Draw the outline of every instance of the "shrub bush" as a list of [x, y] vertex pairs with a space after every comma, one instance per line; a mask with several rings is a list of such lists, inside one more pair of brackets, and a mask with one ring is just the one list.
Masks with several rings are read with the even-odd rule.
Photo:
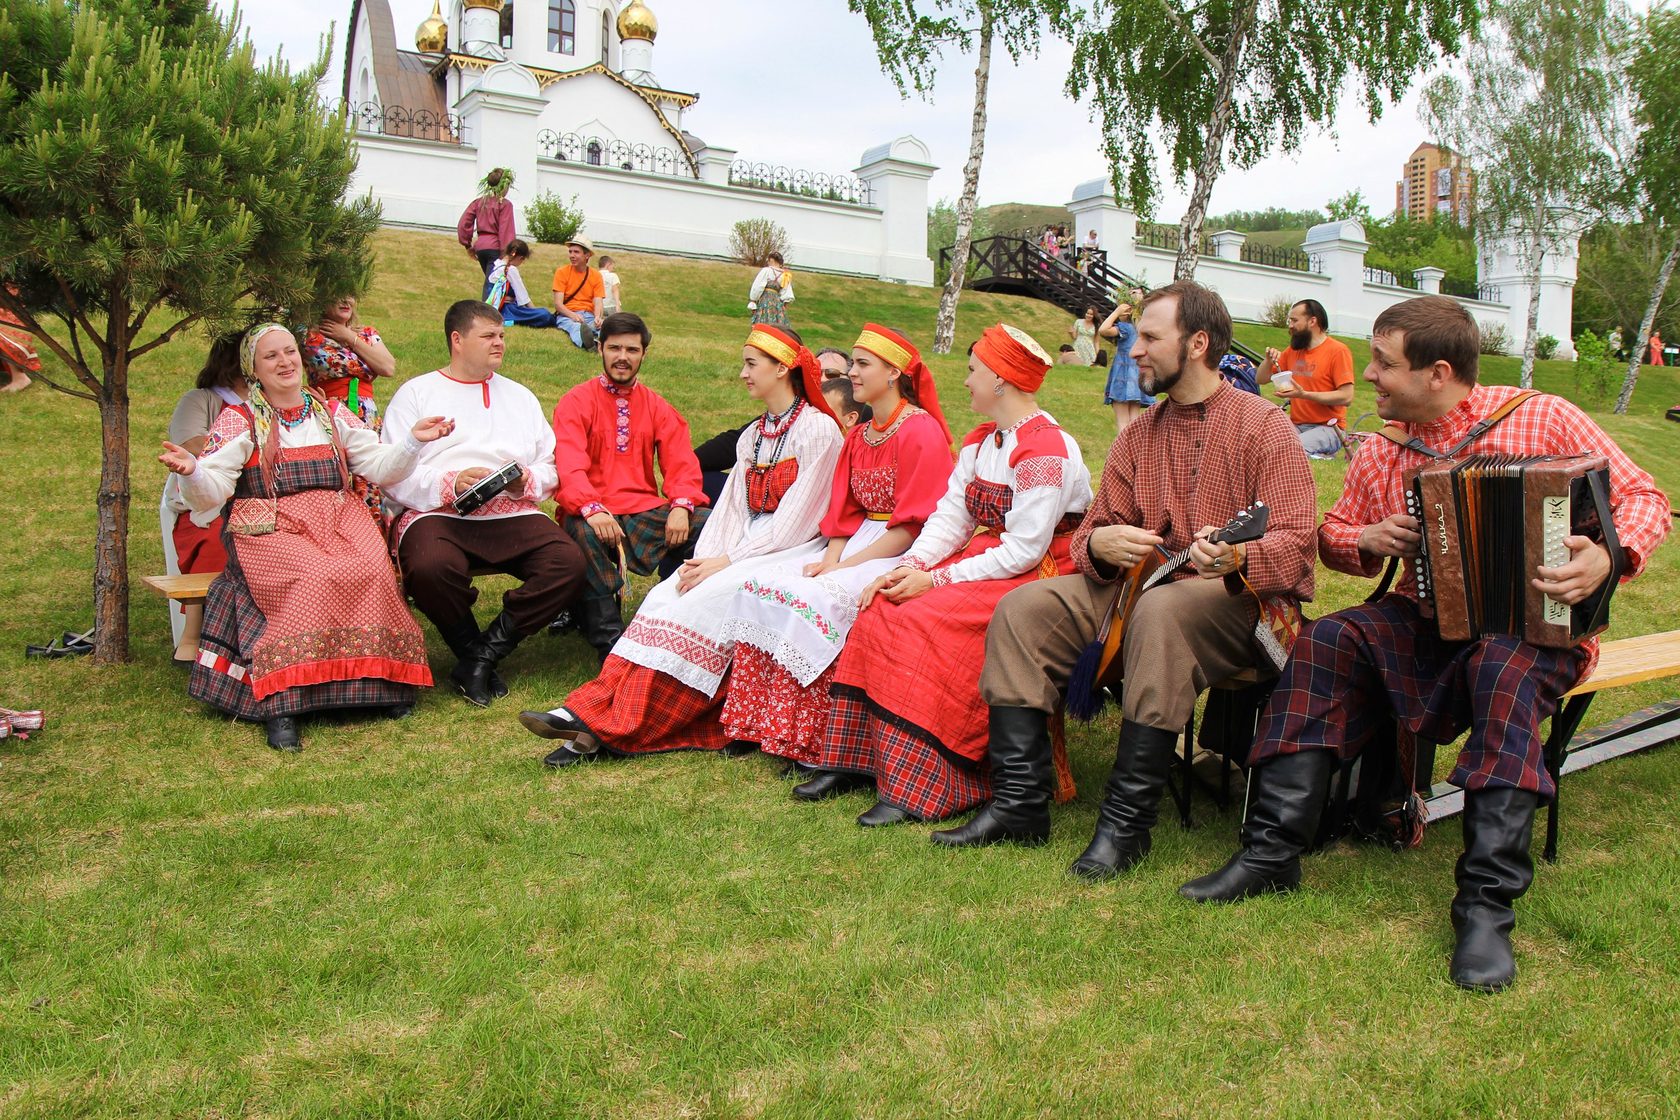
[[1536, 357], [1540, 360], [1550, 360], [1555, 357], [1559, 346], [1559, 339], [1549, 334], [1543, 334], [1536, 341]]
[[1293, 306], [1292, 300], [1285, 296], [1276, 296], [1262, 306], [1260, 321], [1265, 325], [1283, 329], [1287, 329], [1289, 312]]
[[1511, 342], [1508, 329], [1503, 323], [1480, 323], [1480, 353], [1486, 355], [1497, 355], [1501, 356], [1509, 354]]
[[1576, 402], [1602, 407], [1609, 400], [1611, 388], [1616, 382], [1616, 363], [1606, 340], [1587, 329], [1574, 340], [1577, 353], [1574, 371]]
[[734, 224], [730, 239], [730, 250], [737, 260], [752, 267], [761, 267], [768, 263], [769, 254], [774, 252], [786, 257], [789, 238], [786, 229], [770, 219], [756, 218], [739, 221]]
[[567, 202], [551, 191], [546, 191], [532, 199], [525, 209], [525, 225], [528, 235], [540, 243], [562, 245], [577, 235], [586, 220], [583, 211], [578, 207], [576, 194]]

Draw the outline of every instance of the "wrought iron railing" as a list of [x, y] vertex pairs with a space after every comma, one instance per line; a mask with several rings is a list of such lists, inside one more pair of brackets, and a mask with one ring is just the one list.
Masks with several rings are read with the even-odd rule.
[[1241, 246], [1240, 259], [1246, 262], [1299, 271], [1318, 272], [1318, 262], [1310, 255], [1299, 249], [1246, 242]]
[[1448, 277], [1442, 279], [1441, 290], [1444, 294], [1487, 302], [1503, 303], [1501, 288], [1495, 285], [1473, 283]]
[[538, 133], [537, 144], [541, 156], [563, 161], [690, 179], [695, 178], [688, 156], [675, 148], [627, 142], [620, 140], [545, 129]]
[[732, 163], [729, 172], [729, 183], [734, 186], [748, 187], [861, 206], [871, 204], [871, 193], [868, 184], [852, 176], [809, 171], [762, 163], [737, 160]]
[[[1177, 253], [1181, 242], [1179, 226], [1162, 223], [1139, 223], [1136, 241], [1140, 244]], [[1207, 236], [1203, 234], [1198, 238], [1198, 255], [1213, 255], [1213, 249]]]
[[1366, 267], [1363, 271], [1365, 282], [1417, 290], [1419, 285], [1415, 277], [1409, 274], [1396, 274], [1388, 270]]
[[458, 145], [466, 143], [465, 129], [456, 113], [442, 113], [425, 108], [413, 109], [398, 105], [383, 105], [377, 102], [340, 102], [335, 107], [344, 112], [347, 126], [356, 132]]

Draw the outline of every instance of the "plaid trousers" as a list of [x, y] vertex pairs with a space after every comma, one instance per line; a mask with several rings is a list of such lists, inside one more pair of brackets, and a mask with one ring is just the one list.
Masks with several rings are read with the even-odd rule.
[[1449, 781], [1465, 789], [1516, 788], [1551, 797], [1556, 789], [1545, 767], [1540, 726], [1557, 708], [1563, 694], [1577, 683], [1588, 661], [1585, 650], [1541, 648], [1508, 636], [1490, 636], [1468, 642], [1444, 641], [1410, 598], [1392, 594], [1377, 603], [1361, 605], [1313, 620], [1304, 627], [1262, 718], [1249, 763], [1258, 766], [1276, 756], [1312, 749], [1334, 750], [1343, 762], [1356, 758], [1386, 713], [1416, 737], [1444, 745], [1470, 730]]
[[[687, 542], [678, 549], [669, 548], [664, 537], [669, 508], [661, 506], [636, 514], [614, 516], [624, 533], [622, 548], [624, 567], [638, 575], [651, 575], [667, 557], [680, 560], [689, 557], [710, 510], [699, 507], [690, 513], [690, 530]], [[564, 528], [584, 552], [586, 563], [585, 599], [619, 598], [625, 585], [619, 547], [608, 547], [582, 517], [565, 516]]]

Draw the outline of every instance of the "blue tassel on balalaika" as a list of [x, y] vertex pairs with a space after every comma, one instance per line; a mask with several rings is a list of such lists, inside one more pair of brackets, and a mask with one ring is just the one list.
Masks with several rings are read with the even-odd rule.
[[1089, 644], [1076, 661], [1069, 682], [1065, 707], [1066, 714], [1084, 722], [1090, 722], [1103, 710], [1107, 697], [1107, 690], [1099, 686], [1097, 677], [1102, 657], [1104, 642], [1099, 640]]

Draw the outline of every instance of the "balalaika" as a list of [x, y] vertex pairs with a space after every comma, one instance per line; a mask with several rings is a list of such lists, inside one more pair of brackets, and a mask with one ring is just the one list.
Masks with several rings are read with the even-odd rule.
[[[1538, 646], [1569, 647], [1601, 632], [1609, 625], [1609, 600], [1627, 565], [1610, 516], [1608, 462], [1602, 455], [1548, 456], [1481, 455], [1457, 459], [1440, 459], [1406, 472], [1403, 478], [1408, 513], [1419, 521], [1423, 540], [1416, 568], [1419, 598], [1426, 611], [1432, 606], [1441, 637], [1450, 640], [1468, 640], [1489, 634], [1511, 635]], [[1560, 567], [1571, 559], [1563, 538], [1582, 535], [1603, 544], [1611, 557], [1611, 574], [1593, 594], [1573, 607], [1556, 602], [1533, 587], [1537, 567]]]

